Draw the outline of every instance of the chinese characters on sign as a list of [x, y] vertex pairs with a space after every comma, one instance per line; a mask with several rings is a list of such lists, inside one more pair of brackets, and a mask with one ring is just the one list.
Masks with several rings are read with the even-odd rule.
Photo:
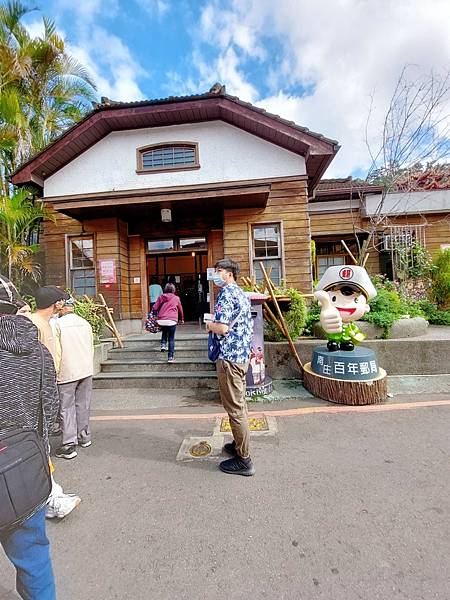
[[100, 284], [108, 285], [117, 283], [116, 272], [115, 259], [100, 259], [99, 262], [99, 278]]
[[366, 376], [372, 374], [378, 375], [378, 368], [375, 360], [353, 362], [335, 361], [330, 364], [325, 364], [324, 357], [319, 355], [317, 358], [317, 365], [316, 372], [328, 376], [336, 376], [336, 377], [348, 375], [356, 376], [359, 375]]

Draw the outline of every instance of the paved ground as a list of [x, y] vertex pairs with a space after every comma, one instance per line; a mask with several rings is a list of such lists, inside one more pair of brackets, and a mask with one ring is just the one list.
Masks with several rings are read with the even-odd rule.
[[[60, 600], [113, 599], [154, 600], [291, 599], [317, 600], [448, 600], [450, 596], [449, 562], [450, 540], [449, 422], [450, 395], [397, 396], [380, 412], [364, 408], [359, 412], [342, 411], [314, 399], [292, 400], [268, 407], [257, 405], [252, 410], [301, 408], [289, 416], [277, 416], [278, 436], [253, 438], [253, 455], [258, 474], [250, 479], [221, 474], [215, 461], [179, 463], [174, 460], [184, 437], [210, 435], [214, 423], [207, 413], [220, 411], [219, 407], [192, 402], [190, 407], [178, 405], [168, 412], [188, 414], [189, 419], [127, 420], [93, 421], [95, 444], [73, 461], [58, 461], [57, 480], [83, 497], [82, 505], [62, 523], [48, 523]], [[13, 569], [0, 555], [0, 600], [15, 598]], [[142, 414], [153, 418], [158, 410], [133, 404], [134, 409], [117, 411], [137, 417]], [[97, 416], [113, 416], [117, 412], [101, 407]], [[426, 406], [424, 401], [443, 403]], [[192, 412], [203, 413], [197, 420]]]

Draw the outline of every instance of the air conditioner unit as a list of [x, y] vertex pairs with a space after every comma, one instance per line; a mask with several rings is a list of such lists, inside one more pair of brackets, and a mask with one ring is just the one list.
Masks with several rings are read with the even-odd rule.
[[381, 236], [381, 240], [380, 249], [382, 251], [391, 252], [392, 248], [392, 236], [388, 234], [385, 234]]
[[414, 240], [414, 236], [413, 232], [409, 231], [403, 231], [402, 233], [398, 233], [394, 235], [390, 234], [385, 234], [381, 235], [381, 243], [380, 245], [381, 251], [385, 251], [390, 252], [400, 246], [407, 248], [410, 248], [412, 245]]

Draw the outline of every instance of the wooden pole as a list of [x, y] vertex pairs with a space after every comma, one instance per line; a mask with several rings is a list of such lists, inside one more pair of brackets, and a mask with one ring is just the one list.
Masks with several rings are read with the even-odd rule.
[[101, 302], [101, 305], [105, 311], [107, 319], [109, 322], [110, 328], [113, 332], [118, 342], [119, 348], [125, 348], [119, 332], [112, 316], [113, 309], [108, 306], [102, 294], [98, 294]]
[[303, 365], [301, 361], [291, 337], [288, 330], [284, 317], [282, 313], [275, 295], [273, 285], [265, 269], [264, 264], [260, 261], [260, 267], [264, 276], [272, 301], [278, 314], [279, 321], [282, 327], [282, 331], [287, 340], [292, 353], [295, 360], [301, 371], [303, 371]]
[[341, 240], [341, 243], [351, 258], [353, 260], [354, 264], [358, 264], [358, 262], [357, 260], [348, 247], [344, 240]]

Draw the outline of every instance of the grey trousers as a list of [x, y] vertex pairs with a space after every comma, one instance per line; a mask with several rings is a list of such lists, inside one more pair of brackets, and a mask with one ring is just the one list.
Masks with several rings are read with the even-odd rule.
[[90, 376], [73, 382], [58, 384], [60, 399], [60, 407], [62, 434], [62, 441], [63, 445], [69, 445], [88, 442], [91, 438], [89, 423], [91, 398], [92, 394], [92, 376]]

